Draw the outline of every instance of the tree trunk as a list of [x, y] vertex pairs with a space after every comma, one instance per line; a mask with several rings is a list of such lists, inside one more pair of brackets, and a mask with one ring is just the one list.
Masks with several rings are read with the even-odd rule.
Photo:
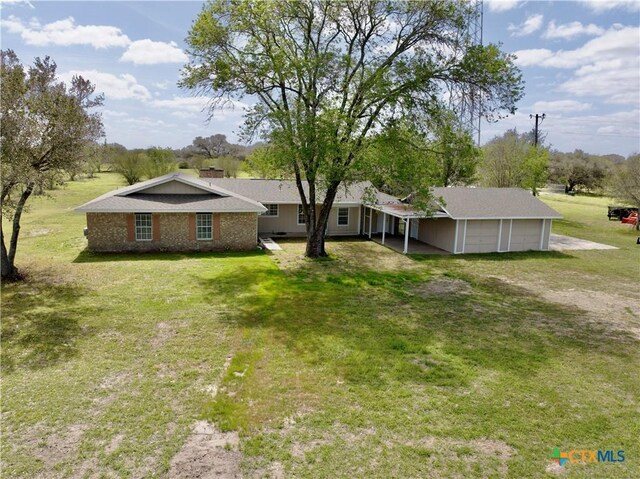
[[0, 222], [0, 243], [1, 251], [0, 272], [2, 278], [10, 278], [14, 276], [15, 272], [9, 263], [7, 251], [5, 244], [4, 237], [4, 233]]
[[17, 268], [15, 268], [15, 258], [20, 228], [20, 221], [24, 206], [27, 200], [31, 194], [35, 185], [32, 181], [27, 186], [24, 191], [23, 191], [17, 204], [13, 219], [13, 227], [8, 254], [4, 242], [4, 235], [2, 231], [2, 252], [2, 273], [1, 271], [2, 278], [9, 279], [14, 279], [19, 276]]
[[309, 225], [307, 229], [307, 242], [305, 256], [311, 258], [327, 257], [325, 246], [325, 232], [327, 227], [329, 216], [340, 182], [332, 182], [327, 190], [323, 204], [320, 210], [319, 214], [315, 214], [315, 205], [309, 205], [309, 210], [313, 210], [314, 214], [310, 215], [315, 219], [315, 223]]
[[305, 253], [305, 256], [311, 258], [318, 258], [327, 256], [324, 243], [325, 242], [324, 231], [316, 227], [313, 232], [308, 235]]

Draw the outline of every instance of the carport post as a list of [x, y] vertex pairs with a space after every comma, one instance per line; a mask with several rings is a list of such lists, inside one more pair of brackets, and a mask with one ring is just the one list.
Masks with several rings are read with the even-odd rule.
[[368, 238], [371, 239], [372, 233], [372, 222], [373, 210], [370, 206], [369, 208], [369, 227]]
[[408, 243], [409, 239], [410, 223], [410, 219], [406, 217], [405, 224], [405, 233], [404, 248], [403, 253], [406, 254], [408, 253]]
[[387, 215], [386, 213], [383, 213], [383, 220], [382, 239], [382, 244], [386, 243], [385, 242], [386, 223], [386, 219]]

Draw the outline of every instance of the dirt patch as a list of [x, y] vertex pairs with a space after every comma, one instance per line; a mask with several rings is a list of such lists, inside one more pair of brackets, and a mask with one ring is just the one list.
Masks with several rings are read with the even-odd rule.
[[546, 474], [556, 475], [560, 475], [566, 473], [567, 469], [561, 466], [557, 463], [553, 462], [554, 463], [550, 463], [545, 469]]
[[118, 434], [113, 437], [109, 443], [105, 448], [105, 453], [110, 455], [111, 454], [116, 451], [120, 444], [124, 438], [124, 434]]
[[331, 273], [368, 270], [377, 271], [405, 271], [421, 267], [420, 265], [405, 255], [393, 251], [372, 241], [357, 239], [327, 240], [326, 249], [329, 255], [329, 259], [317, 260], [311, 260], [304, 257], [306, 243], [304, 239], [277, 240], [283, 250], [274, 252], [271, 256], [275, 264], [282, 270], [288, 272], [327, 272]]
[[[194, 424], [191, 434], [182, 448], [172, 459], [169, 477], [179, 479], [237, 478], [241, 477], [240, 466], [242, 455], [239, 450], [239, 436], [237, 432], [223, 432], [218, 430], [214, 424], [201, 420]], [[226, 358], [216, 383], [206, 387], [205, 391], [215, 398], [219, 389], [219, 384], [231, 364], [233, 355], [228, 355]]]
[[87, 428], [87, 424], [74, 424], [67, 427], [66, 431], [60, 434], [55, 433], [49, 436], [34, 448], [34, 456], [43, 461], [46, 470], [51, 470], [57, 464], [66, 460], [77, 453], [82, 437]]
[[113, 389], [117, 388], [120, 389], [124, 385], [131, 381], [132, 377], [129, 372], [121, 372], [116, 374], [105, 377], [100, 384], [100, 388], [105, 389]]
[[506, 278], [498, 278], [506, 283], [515, 285], [532, 292], [550, 302], [579, 310], [585, 311], [585, 321], [598, 325], [604, 325], [610, 330], [622, 341], [626, 341], [630, 338], [640, 341], [640, 309], [636, 296], [623, 295], [607, 292], [574, 288], [562, 289], [551, 289], [544, 282], [534, 283], [513, 280]]
[[29, 236], [33, 237], [36, 236], [40, 236], [45, 235], [50, 233], [52, 231], [49, 229], [36, 229], [29, 231]]
[[413, 291], [418, 294], [424, 296], [456, 295], [463, 294], [470, 294], [472, 289], [470, 284], [464, 280], [452, 278], [443, 278], [445, 277], [432, 280], [422, 284], [414, 288]]
[[152, 338], [151, 343], [152, 348], [158, 349], [171, 339], [176, 335], [176, 325], [172, 323], [168, 322], [159, 322], [156, 328], [157, 330], [156, 335]]
[[319, 447], [335, 443], [337, 438], [343, 441], [349, 446], [353, 445], [376, 433], [375, 428], [365, 428], [353, 431], [348, 430], [344, 425], [337, 425], [321, 437], [305, 442], [293, 442], [291, 449], [291, 453], [294, 457], [303, 458], [307, 452], [310, 452]]
[[197, 421], [192, 433], [180, 452], [172, 458], [169, 477], [179, 479], [190, 479], [197, 478], [201, 479], [216, 478], [241, 478], [240, 468], [241, 454], [238, 449], [239, 445], [239, 437], [237, 432], [221, 432], [213, 425], [205, 421]]

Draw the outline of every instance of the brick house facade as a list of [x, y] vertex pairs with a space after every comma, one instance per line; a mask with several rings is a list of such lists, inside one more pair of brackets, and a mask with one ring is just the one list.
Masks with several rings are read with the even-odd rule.
[[255, 249], [257, 245], [257, 226], [256, 215], [251, 213], [212, 213], [212, 232], [211, 239], [196, 239], [196, 213], [152, 213], [152, 240], [136, 240], [135, 221], [135, 213], [87, 213], [87, 228], [88, 250], [95, 252], [143, 252], [176, 251], [243, 251]]

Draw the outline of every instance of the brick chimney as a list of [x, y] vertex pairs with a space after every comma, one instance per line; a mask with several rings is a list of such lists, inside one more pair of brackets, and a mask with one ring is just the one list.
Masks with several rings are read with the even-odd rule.
[[200, 178], [224, 178], [224, 169], [222, 169], [214, 167], [209, 167], [207, 168], [203, 168], [199, 170], [199, 174]]

